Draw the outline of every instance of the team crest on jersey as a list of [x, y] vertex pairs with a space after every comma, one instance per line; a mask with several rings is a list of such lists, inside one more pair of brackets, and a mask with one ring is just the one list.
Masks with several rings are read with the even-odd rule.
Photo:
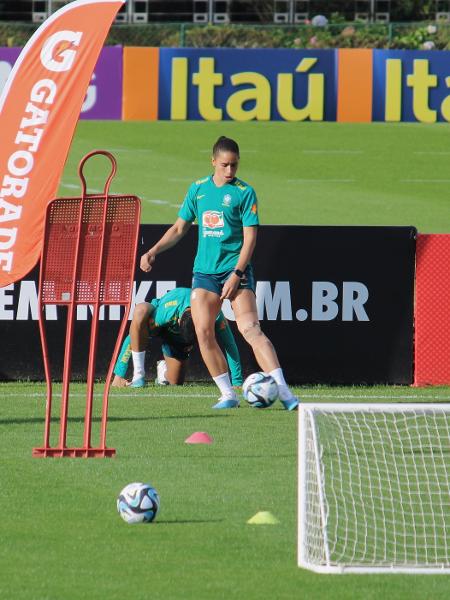
[[232, 198], [230, 194], [225, 194], [223, 198], [222, 205], [226, 207], [229, 207], [231, 204]]
[[202, 216], [202, 224], [204, 228], [212, 229], [223, 228], [224, 224], [223, 211], [205, 211]]

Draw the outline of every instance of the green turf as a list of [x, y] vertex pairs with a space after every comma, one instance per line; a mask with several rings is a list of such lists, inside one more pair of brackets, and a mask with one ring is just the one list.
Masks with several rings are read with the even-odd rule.
[[[119, 451], [115, 459], [31, 459], [31, 448], [42, 443], [45, 390], [40, 384], [0, 384], [0, 506], [2, 517], [0, 552], [0, 598], [6, 600], [151, 599], [174, 600], [259, 599], [399, 599], [448, 598], [446, 576], [320, 576], [296, 568], [296, 415], [277, 409], [212, 412], [210, 408], [217, 396], [212, 386], [187, 386], [181, 389], [136, 391], [112, 390], [109, 441]], [[448, 199], [448, 131], [444, 125], [237, 123], [129, 123], [84, 121], [78, 125], [59, 193], [64, 196], [79, 195], [76, 167], [82, 155], [96, 148], [110, 149], [117, 157], [119, 170], [111, 191], [138, 194], [143, 200], [143, 223], [172, 223], [190, 181], [209, 172], [210, 145], [222, 133], [237, 138], [241, 145], [241, 177], [255, 185], [259, 198], [262, 223], [349, 225], [415, 225], [422, 232], [449, 232]], [[155, 523], [147, 526], [127, 526], [115, 512], [115, 500], [122, 486], [137, 479], [151, 482], [161, 494], [162, 508]], [[343, 401], [366, 394], [377, 401], [408, 396], [449, 401], [450, 389], [368, 388], [318, 388], [297, 389], [300, 397]], [[83, 412], [82, 387], [73, 387], [69, 442], [79, 445]], [[103, 189], [106, 168], [100, 161], [85, 168], [90, 191]], [[259, 510], [270, 510], [281, 522], [274, 526], [250, 526], [245, 522]], [[215, 438], [212, 446], [186, 446], [183, 440], [194, 431], [206, 431]]]
[[[276, 407], [263, 411], [243, 406], [237, 411], [212, 412], [210, 407], [217, 396], [212, 386], [187, 386], [175, 389], [149, 387], [145, 390], [112, 390], [108, 442], [118, 450], [114, 459], [32, 459], [30, 450], [42, 442], [45, 389], [44, 384], [0, 384], [2, 415], [0, 419], [0, 453], [1, 467], [0, 506], [2, 516], [0, 554], [0, 598], [9, 600], [148, 599], [212, 600], [219, 599], [282, 599], [305, 598], [341, 600], [391, 598], [399, 599], [448, 598], [448, 579], [444, 576], [365, 575], [336, 577], [314, 574], [296, 567], [296, 415]], [[450, 399], [450, 389], [368, 388], [297, 388], [297, 392], [304, 399], [367, 401], [389, 398], [443, 401]], [[154, 524], [129, 526], [120, 519], [115, 508], [116, 495], [125, 484], [137, 480], [150, 481], [161, 495], [161, 511]], [[81, 434], [83, 407], [83, 385], [72, 387], [72, 409], [69, 422], [70, 442], [76, 445]], [[271, 511], [280, 521], [278, 525], [252, 526], [245, 522], [261, 509]], [[183, 440], [195, 431], [207, 431], [215, 440], [211, 446], [187, 446]]]
[[[249, 123], [159, 122], [147, 123], [91, 122], [79, 122], [59, 195], [73, 195], [78, 187], [76, 169], [79, 159], [90, 150], [97, 148], [111, 149], [118, 159], [119, 169], [113, 191], [135, 193], [143, 199], [143, 222], [170, 223], [176, 218], [177, 210], [190, 183], [210, 171], [210, 148], [219, 135], [225, 134], [237, 138], [241, 147], [241, 163], [239, 175], [256, 187], [260, 202], [260, 215], [262, 223], [337, 225], [414, 225], [422, 232], [450, 232], [450, 214], [448, 210], [449, 161], [448, 128], [442, 124], [430, 125], [373, 123], [367, 124], [315, 123]], [[86, 170], [91, 189], [102, 189], [105, 178], [99, 174], [102, 162]]]

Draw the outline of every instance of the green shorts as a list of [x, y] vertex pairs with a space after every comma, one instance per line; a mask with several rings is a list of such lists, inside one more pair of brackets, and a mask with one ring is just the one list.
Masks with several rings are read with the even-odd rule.
[[[193, 273], [192, 288], [193, 290], [199, 288], [208, 290], [217, 294], [220, 296], [222, 292], [223, 286], [234, 270], [232, 270], [219, 274], [205, 274], [197, 272]], [[244, 271], [244, 275], [241, 280], [238, 289], [250, 289], [255, 293], [256, 288], [252, 265], [248, 265]]]
[[171, 358], [175, 358], [179, 360], [187, 360], [193, 347], [192, 345], [188, 346], [176, 345], [163, 343], [161, 348], [164, 356]]

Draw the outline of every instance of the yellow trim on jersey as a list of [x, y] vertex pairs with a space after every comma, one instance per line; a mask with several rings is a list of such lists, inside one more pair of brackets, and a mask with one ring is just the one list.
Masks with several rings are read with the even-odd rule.
[[234, 183], [234, 185], [240, 189], [240, 190], [244, 190], [249, 186], [244, 185], [244, 183], [240, 180], [236, 179]]
[[127, 349], [121, 359], [121, 362], [125, 364], [129, 364], [127, 363], [129, 362], [132, 352], [130, 344]]
[[164, 305], [164, 309], [165, 308], [172, 306], [176, 306], [178, 305], [178, 301], [177, 300], [173, 300], [173, 301], [166, 302]]
[[210, 177], [208, 177], [195, 181], [195, 185], [199, 185], [207, 182], [209, 178]]

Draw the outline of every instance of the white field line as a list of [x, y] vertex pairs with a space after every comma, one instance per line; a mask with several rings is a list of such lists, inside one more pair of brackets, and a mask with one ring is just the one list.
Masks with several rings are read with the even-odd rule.
[[450, 179], [402, 179], [404, 180], [400, 180], [400, 182], [405, 183], [450, 183]]
[[[327, 393], [303, 394], [300, 392], [298, 395], [300, 400], [307, 399], [315, 399], [360, 400], [445, 400], [450, 401], [450, 394], [444, 395], [404, 394], [398, 395], [394, 394], [390, 395], [384, 394], [341, 394], [335, 395]], [[215, 398], [218, 393], [179, 393], [175, 394], [167, 393], [160, 393], [154, 388], [147, 387], [138, 391], [132, 392], [114, 392], [110, 393], [110, 397], [118, 398], [135, 398], [147, 396], [155, 396], [169, 398]], [[19, 398], [26, 394], [27, 397], [42, 398], [47, 394], [44, 389], [42, 393], [32, 392], [34, 393], [3, 393], [0, 391], [1, 398]], [[72, 392], [69, 397], [77, 397], [82, 398], [86, 397], [86, 393], [80, 392]], [[94, 397], [103, 397], [103, 392], [95, 392]], [[60, 392], [55, 390], [53, 395], [58, 396]]]
[[[205, 394], [162, 394], [153, 388], [144, 388], [134, 392], [110, 393], [109, 397], [120, 398], [142, 398], [156, 396], [160, 397], [175, 398], [216, 398], [219, 393]], [[28, 398], [41, 398], [45, 399], [46, 395], [46, 389], [41, 393], [34, 392], [32, 393], [25, 393]], [[24, 394], [12, 393], [0, 393], [2, 398], [18, 398], [23, 397]], [[78, 392], [69, 393], [69, 398], [85, 398], [87, 393]], [[93, 397], [103, 398], [103, 392], [94, 392]], [[61, 391], [53, 390], [53, 397], [59, 397]]]
[[[72, 184], [68, 183], [63, 183], [62, 182], [61, 187], [71, 189], [76, 189], [80, 191], [81, 194], [81, 185]], [[92, 188], [87, 189], [88, 193], [103, 193], [103, 190]]]
[[161, 205], [168, 206], [174, 208], [179, 208], [183, 205], [180, 203], [170, 203], [170, 202], [166, 200], [154, 199], [148, 199], [144, 197], [140, 198], [146, 202], [157, 205]]
[[[256, 149], [243, 149], [245, 150], [240, 149], [242, 153], [242, 154], [255, 153], [260, 152]], [[198, 152], [203, 153], [213, 154], [212, 153], [212, 149], [202, 149]]]
[[450, 155], [450, 151], [414, 151], [414, 154], [419, 155]]
[[123, 148], [117, 147], [119, 148], [110, 148], [109, 151], [114, 152], [137, 153], [135, 152], [148, 153], [153, 152], [153, 149], [147, 148]]
[[330, 399], [373, 399], [388, 400], [399, 399], [404, 400], [427, 399], [437, 399], [450, 401], [450, 394], [448, 395], [399, 395], [394, 394], [390, 395], [378, 395], [380, 394], [372, 395], [359, 395], [345, 394], [341, 395], [321, 394], [299, 394], [300, 400], [308, 398], [309, 399], [321, 399], [325, 398]]
[[305, 149], [307, 150], [302, 150], [302, 153], [307, 154], [348, 154], [352, 155], [357, 154], [361, 154], [365, 152], [362, 150], [348, 150], [342, 149], [342, 150], [320, 149]]
[[297, 179], [288, 179], [287, 182], [290, 183], [353, 183], [357, 181], [354, 179], [307, 179], [299, 178]]

